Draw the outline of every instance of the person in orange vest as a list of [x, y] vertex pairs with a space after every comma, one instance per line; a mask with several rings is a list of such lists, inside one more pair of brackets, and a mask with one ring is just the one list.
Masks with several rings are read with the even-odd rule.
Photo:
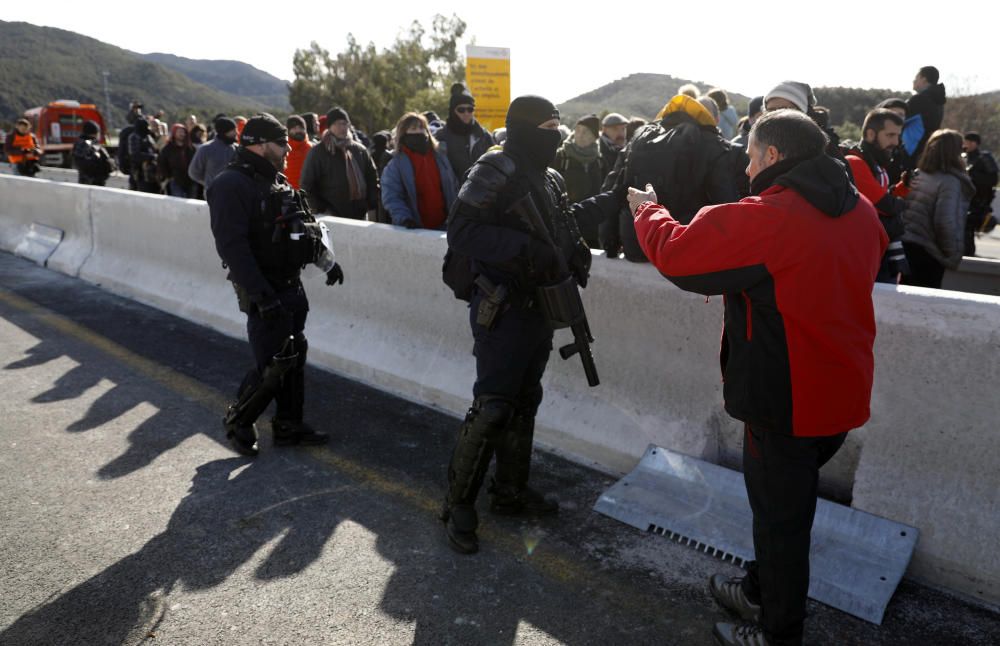
[[4, 150], [8, 161], [12, 164], [19, 175], [32, 177], [41, 169], [38, 162], [42, 152], [35, 135], [30, 131], [31, 123], [26, 119], [22, 118], [16, 122], [15, 129], [8, 134], [4, 143]]
[[296, 190], [300, 190], [300, 177], [305, 159], [313, 145], [308, 139], [306, 122], [300, 115], [292, 115], [286, 121], [289, 143], [291, 150], [287, 157], [285, 175], [290, 185]]

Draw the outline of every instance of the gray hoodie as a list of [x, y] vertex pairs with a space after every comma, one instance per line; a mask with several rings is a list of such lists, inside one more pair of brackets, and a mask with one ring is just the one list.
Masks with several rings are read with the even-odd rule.
[[207, 190], [216, 176], [231, 162], [236, 153], [237, 145], [228, 143], [217, 137], [210, 142], [202, 145], [196, 150], [188, 169], [188, 174], [191, 179], [200, 184]]

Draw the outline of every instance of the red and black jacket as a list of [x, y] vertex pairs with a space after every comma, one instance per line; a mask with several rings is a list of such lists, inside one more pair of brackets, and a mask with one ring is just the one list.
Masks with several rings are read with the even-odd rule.
[[874, 367], [873, 346], [876, 330], [871, 292], [888, 239], [869, 200], [858, 195], [842, 164], [824, 155], [804, 161], [782, 161], [763, 172], [753, 181], [756, 195], [734, 203], [703, 207], [689, 225], [681, 225], [661, 206], [648, 202], [638, 208], [634, 221], [639, 241], [651, 262], [670, 280], [685, 290], [709, 295], [724, 294], [725, 326], [721, 357], [726, 411], [733, 417], [765, 430], [798, 436], [834, 435], [863, 425], [869, 419]]

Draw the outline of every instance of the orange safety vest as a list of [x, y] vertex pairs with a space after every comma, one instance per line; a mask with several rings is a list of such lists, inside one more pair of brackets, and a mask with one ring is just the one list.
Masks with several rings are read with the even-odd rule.
[[33, 133], [30, 132], [24, 135], [15, 134], [14, 140], [12, 146], [17, 152], [8, 155], [8, 162], [15, 164], [23, 163], [26, 159], [37, 159], [37, 155], [26, 155], [20, 152], [23, 149], [34, 150], [37, 146], [37, 141]]

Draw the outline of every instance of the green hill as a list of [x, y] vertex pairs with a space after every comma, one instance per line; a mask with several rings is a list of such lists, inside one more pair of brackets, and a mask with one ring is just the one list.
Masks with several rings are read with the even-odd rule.
[[121, 127], [131, 99], [142, 99], [147, 111], [165, 109], [169, 120], [177, 120], [184, 114], [192, 112], [210, 117], [218, 112], [250, 113], [267, 108], [261, 102], [208, 87], [160, 64], [144, 60], [128, 51], [73, 32], [19, 22], [0, 22], [0, 121], [13, 121], [26, 109], [60, 99], [69, 99], [95, 103], [106, 113], [102, 71], [108, 71], [108, 88], [112, 107], [111, 126]]
[[249, 98], [287, 113], [291, 109], [288, 96], [288, 82], [275, 77], [246, 63], [230, 60], [196, 60], [165, 53], [137, 54], [145, 60], [163, 65], [175, 70], [204, 85], [235, 95]]
[[[679, 87], [691, 81], [662, 74], [636, 73], [623, 78], [564, 102], [559, 107], [564, 123], [571, 123], [580, 117], [592, 113], [600, 115], [610, 112], [619, 112], [627, 117], [636, 116], [648, 119], [654, 117], [669, 99], [676, 95]], [[726, 88], [730, 101], [740, 113], [745, 112], [749, 98]], [[703, 93], [713, 86], [700, 82], [694, 82]]]

